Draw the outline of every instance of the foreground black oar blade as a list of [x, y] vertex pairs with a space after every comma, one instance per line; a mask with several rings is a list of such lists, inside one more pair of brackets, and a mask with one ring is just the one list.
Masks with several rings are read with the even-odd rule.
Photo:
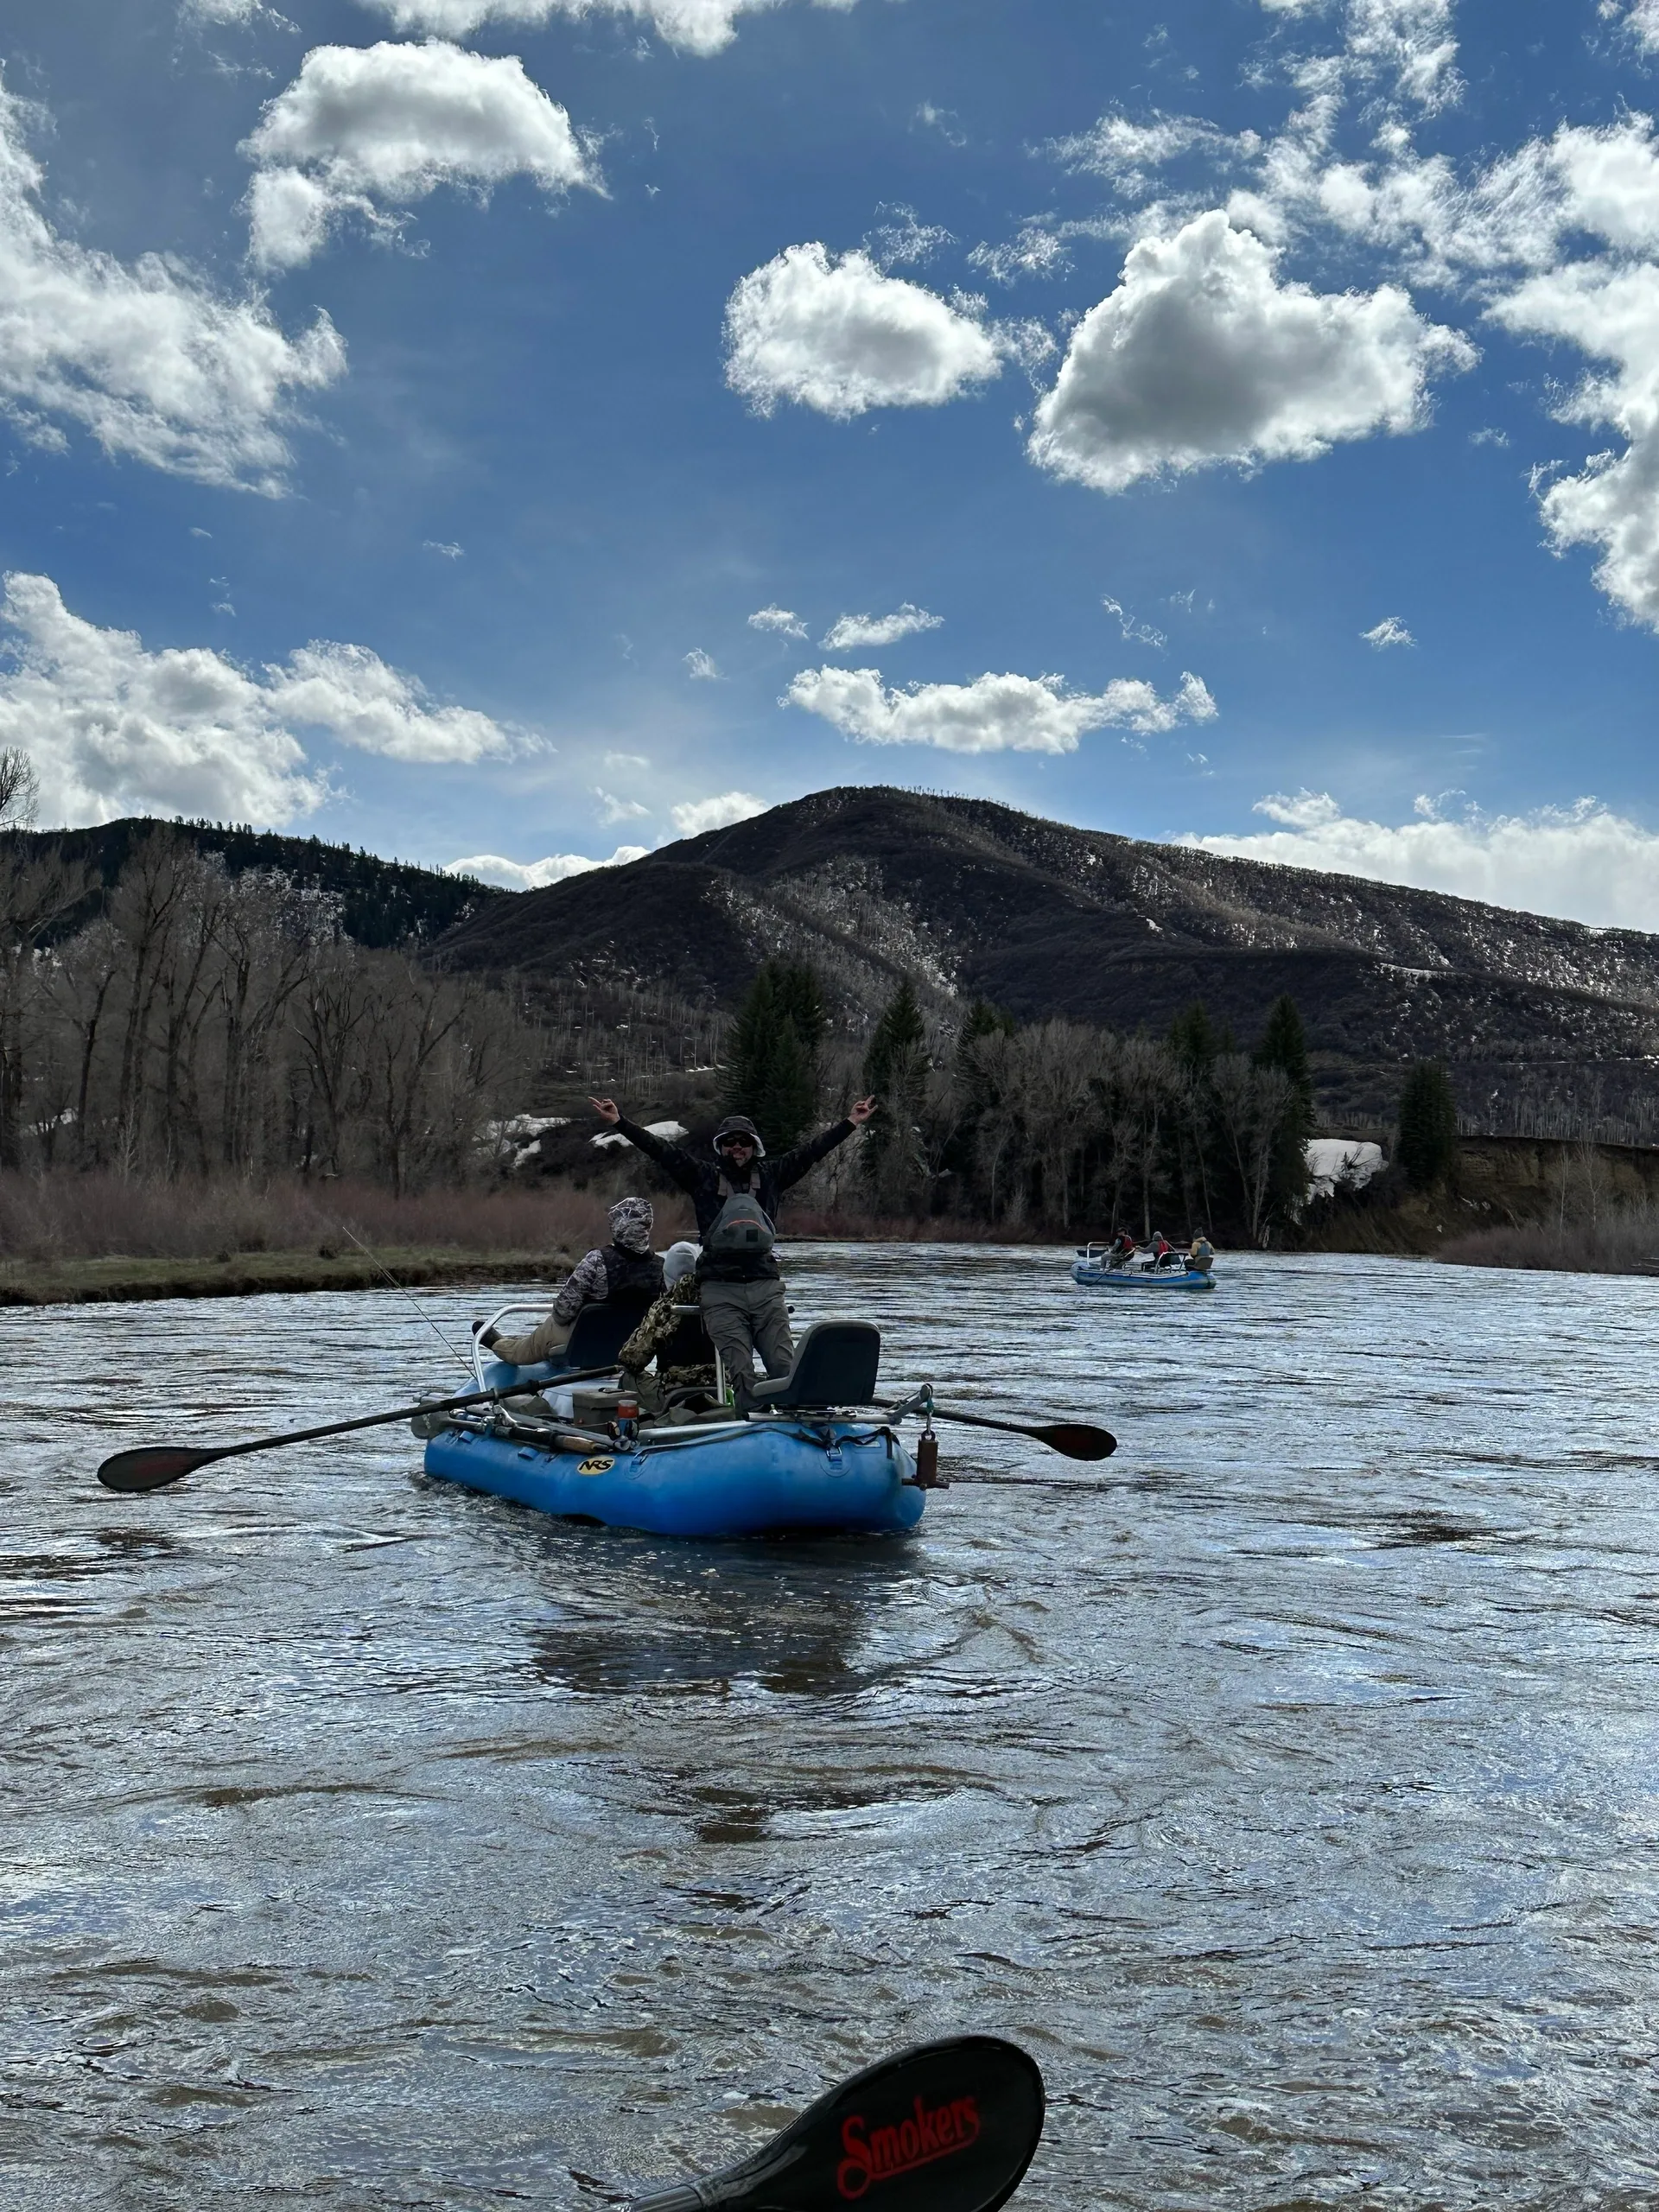
[[1066, 1456], [1081, 1460], [1099, 1460], [1110, 1456], [1116, 1449], [1116, 1440], [1109, 1432], [1096, 1425], [1083, 1423], [1027, 1424], [1014, 1422], [934, 1405], [931, 1410], [936, 1418], [1027, 1436]]
[[[97, 1470], [98, 1478], [106, 1488], [131, 1493], [156, 1490], [212, 1462], [393, 1424], [421, 1415], [489, 1403], [531, 1394], [540, 1385], [514, 1382], [293, 1432], [247, 1440], [233, 1445], [195, 1450], [169, 1446], [132, 1448], [108, 1458]], [[614, 1372], [614, 1364], [563, 1373], [554, 1379], [559, 1387]]]
[[99, 1482], [111, 1490], [131, 1493], [152, 1491], [179, 1479], [219, 1456], [212, 1450], [194, 1450], [180, 1446], [136, 1447], [117, 1453], [102, 1463], [97, 1471]]
[[1056, 1451], [1077, 1460], [1096, 1461], [1110, 1457], [1116, 1449], [1116, 1437], [1102, 1427], [1090, 1424], [1062, 1423], [1035, 1428], [1031, 1433]]
[[1045, 2114], [1044, 2082], [1035, 2062], [1019, 2047], [997, 2038], [975, 2035], [920, 2046], [868, 2069], [816, 2104], [760, 2152], [721, 2173], [635, 2200], [632, 2212], [837, 2212], [868, 2197], [877, 2212], [995, 2212], [1016, 2190], [1040, 2140]]

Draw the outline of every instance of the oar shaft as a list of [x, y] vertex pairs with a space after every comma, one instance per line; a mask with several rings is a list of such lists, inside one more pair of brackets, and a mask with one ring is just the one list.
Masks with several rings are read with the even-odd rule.
[[589, 1380], [614, 1371], [614, 1362], [607, 1365], [547, 1378], [543, 1382], [523, 1382], [455, 1395], [340, 1422], [257, 1439], [214, 1450], [210, 1456], [218, 1459], [334, 1436], [414, 1418], [416, 1414], [450, 1411], [512, 1397], [532, 1395], [542, 1388], [560, 1388], [570, 1382]]

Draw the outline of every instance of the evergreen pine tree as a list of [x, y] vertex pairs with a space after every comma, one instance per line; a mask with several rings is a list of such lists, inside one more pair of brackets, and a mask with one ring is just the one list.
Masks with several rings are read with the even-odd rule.
[[1444, 1069], [1438, 1063], [1417, 1062], [1407, 1072], [1400, 1099], [1395, 1154], [1411, 1187], [1419, 1190], [1455, 1184], [1459, 1154], [1456, 1101], [1451, 1084]]
[[923, 1105], [929, 1065], [925, 1024], [912, 985], [903, 981], [876, 1024], [863, 1063], [863, 1089], [879, 1100], [878, 1114], [868, 1128], [862, 1155], [867, 1173], [887, 1204], [898, 1204], [915, 1183], [915, 1146], [911, 1134]]
[[816, 975], [807, 963], [764, 962], [739, 1009], [727, 1042], [722, 1102], [728, 1109], [750, 1116], [772, 1149], [785, 1149], [802, 1136], [817, 1109], [820, 1081], [817, 1052], [828, 1027], [828, 1016]]
[[863, 1076], [866, 1091], [880, 1096], [896, 1086], [907, 1090], [916, 1086], [918, 1076], [925, 1069], [925, 1025], [912, 985], [907, 979], [901, 983], [879, 1020], [864, 1058]]
[[1252, 1057], [1256, 1066], [1280, 1068], [1290, 1079], [1296, 1099], [1299, 1139], [1312, 1135], [1314, 1124], [1314, 1094], [1303, 1024], [1295, 1002], [1287, 994], [1277, 998], [1270, 1010], [1262, 1036]]
[[1178, 1013], [1172, 1022], [1169, 1035], [1169, 1046], [1178, 1059], [1191, 1073], [1206, 1071], [1222, 1051], [1229, 1048], [1212, 1025], [1203, 1001], [1199, 998]]
[[816, 971], [807, 963], [767, 963], [772, 972], [774, 997], [779, 1016], [791, 1026], [809, 1061], [815, 1061], [829, 1030], [830, 1019]]
[[1281, 1221], [1294, 1220], [1300, 1214], [1307, 1193], [1306, 1143], [1315, 1128], [1314, 1091], [1303, 1024], [1294, 1001], [1287, 994], [1274, 1001], [1260, 1041], [1252, 1057], [1256, 1067], [1279, 1069], [1290, 1082], [1290, 1096], [1274, 1141], [1268, 1205], [1270, 1214]]
[[766, 1098], [776, 1028], [773, 979], [769, 963], [761, 967], [741, 1003], [726, 1041], [721, 1100], [728, 1110], [747, 1115], [759, 1124]]

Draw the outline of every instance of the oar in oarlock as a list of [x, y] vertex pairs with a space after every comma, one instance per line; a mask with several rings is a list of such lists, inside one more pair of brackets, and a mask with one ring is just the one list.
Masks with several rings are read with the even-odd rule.
[[111, 1490], [129, 1493], [146, 1492], [168, 1485], [206, 1465], [226, 1459], [338, 1435], [430, 1414], [531, 1395], [543, 1388], [559, 1388], [616, 1372], [613, 1363], [555, 1376], [542, 1382], [526, 1381], [443, 1398], [344, 1421], [255, 1439], [224, 1446], [200, 1448], [168, 1445], [130, 1448], [105, 1459], [97, 1471], [99, 1481]]
[[912, 1397], [893, 1409], [891, 1418], [900, 1419], [912, 1413], [919, 1414], [926, 1421], [933, 1418], [1027, 1436], [1064, 1455], [1081, 1461], [1097, 1461], [1110, 1456], [1116, 1450], [1116, 1439], [1103, 1427], [1083, 1422], [1020, 1423], [943, 1407], [933, 1402], [931, 1386], [925, 1386]]
[[1116, 1440], [1109, 1431], [1096, 1425], [1076, 1422], [1042, 1424], [1022, 1424], [963, 1412], [935, 1405], [931, 1408], [934, 1418], [1022, 1435], [1035, 1440], [1062, 1454], [1077, 1460], [1094, 1461], [1109, 1457], [1116, 1449]]
[[969, 2035], [920, 2046], [865, 2069], [809, 2107], [790, 2127], [739, 2164], [714, 2175], [635, 2199], [627, 2212], [842, 2212], [864, 2199], [888, 2212], [995, 2212], [1016, 2190], [1039, 2145], [1046, 2116], [1043, 2079], [1036, 2063], [1019, 2047], [999, 2038]]

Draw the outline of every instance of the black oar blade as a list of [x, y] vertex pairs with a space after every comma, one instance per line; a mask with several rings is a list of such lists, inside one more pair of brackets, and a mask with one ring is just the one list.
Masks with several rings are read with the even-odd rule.
[[1116, 1439], [1108, 1431], [1091, 1424], [1063, 1423], [1039, 1427], [1033, 1431], [1044, 1443], [1062, 1454], [1079, 1460], [1096, 1461], [1110, 1457], [1116, 1448]]
[[1035, 2152], [1045, 2121], [1044, 2085], [1036, 2063], [1019, 2047], [997, 2038], [973, 2036], [919, 2046], [867, 2069], [817, 2102], [763, 2150], [723, 2173], [635, 2201], [632, 2212], [836, 2212], [868, 2198], [872, 2212], [995, 2212], [1013, 2195]]
[[96, 1471], [102, 1485], [117, 1491], [132, 1493], [153, 1491], [174, 1482], [220, 1456], [217, 1452], [169, 1446], [131, 1448], [107, 1458]]

